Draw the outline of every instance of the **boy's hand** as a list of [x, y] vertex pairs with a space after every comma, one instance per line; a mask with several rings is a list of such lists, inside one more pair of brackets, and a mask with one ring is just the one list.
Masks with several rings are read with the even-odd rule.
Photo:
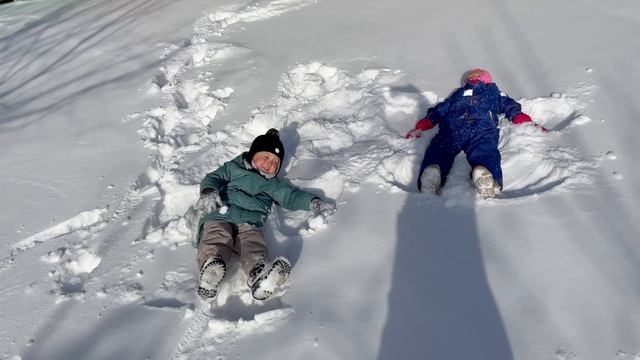
[[312, 210], [315, 214], [319, 215], [328, 216], [332, 214], [335, 210], [335, 208], [333, 205], [325, 203], [325, 202], [318, 198], [316, 198], [311, 201], [310, 206], [310, 210]]
[[205, 189], [201, 194], [199, 199], [195, 204], [191, 206], [185, 214], [185, 224], [192, 232], [192, 245], [196, 248], [198, 241], [196, 237], [198, 233], [199, 221], [201, 217], [224, 206], [224, 205], [216, 189]]
[[314, 211], [314, 216], [309, 217], [308, 223], [308, 227], [310, 232], [324, 228], [328, 223], [328, 219], [335, 211], [335, 206], [331, 204], [326, 203], [319, 198], [313, 198], [310, 203], [310, 210]]
[[433, 128], [434, 126], [433, 122], [429, 119], [425, 118], [423, 118], [416, 123], [415, 128], [405, 135], [406, 140], [407, 139], [416, 138], [422, 137], [421, 136], [422, 131], [425, 131]]
[[195, 206], [196, 208], [200, 210], [205, 214], [216, 210], [224, 206], [224, 204], [218, 193], [218, 191], [214, 189], [205, 189], [201, 195]]

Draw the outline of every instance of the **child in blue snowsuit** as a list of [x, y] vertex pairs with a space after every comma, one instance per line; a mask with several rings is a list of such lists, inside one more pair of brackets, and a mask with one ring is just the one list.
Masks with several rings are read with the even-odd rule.
[[499, 90], [487, 70], [475, 69], [466, 73], [463, 79], [464, 85], [453, 92], [450, 96], [427, 111], [426, 117], [418, 121], [414, 130], [407, 134], [407, 138], [420, 136], [421, 131], [430, 129], [439, 124], [439, 131], [432, 140], [425, 152], [420, 168], [418, 180], [418, 189], [422, 192], [432, 191], [438, 194], [453, 164], [455, 156], [463, 150], [472, 169], [472, 178], [479, 195], [485, 198], [494, 197], [496, 193], [502, 189], [503, 179], [501, 165], [501, 156], [498, 148], [499, 140], [499, 114], [505, 114], [506, 118], [516, 124], [531, 122], [531, 118], [522, 112], [520, 104]]

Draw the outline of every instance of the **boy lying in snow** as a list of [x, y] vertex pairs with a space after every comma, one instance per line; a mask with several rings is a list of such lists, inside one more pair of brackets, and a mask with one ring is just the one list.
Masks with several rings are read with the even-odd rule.
[[499, 135], [499, 114], [504, 114], [514, 124], [531, 123], [531, 118], [526, 114], [522, 113], [520, 104], [499, 90], [488, 71], [474, 68], [463, 76], [463, 86], [455, 90], [450, 96], [427, 111], [426, 117], [418, 121], [414, 129], [407, 134], [407, 138], [419, 137], [421, 132], [440, 124], [439, 130], [427, 148], [421, 164], [418, 180], [418, 189], [422, 192], [430, 191], [439, 194], [456, 156], [460, 151], [464, 151], [467, 159], [472, 168], [472, 181], [479, 195], [484, 198], [494, 197], [502, 188], [501, 156], [498, 149]]
[[266, 220], [274, 202], [290, 210], [311, 210], [316, 213], [325, 214], [333, 208], [325, 203], [316, 195], [296, 188], [277, 178], [284, 155], [284, 148], [276, 129], [270, 129], [266, 134], [258, 136], [253, 142], [248, 152], [243, 153], [205, 176], [200, 185], [200, 198], [195, 206], [193, 214], [200, 214], [197, 229], [197, 261], [200, 271], [198, 294], [204, 298], [214, 298], [226, 271], [226, 265], [234, 254], [239, 254], [242, 269], [248, 277], [248, 284], [255, 299], [264, 301], [272, 294], [276, 287], [285, 283], [291, 270], [291, 265], [285, 257], [279, 257], [270, 263], [266, 242], [260, 229]]

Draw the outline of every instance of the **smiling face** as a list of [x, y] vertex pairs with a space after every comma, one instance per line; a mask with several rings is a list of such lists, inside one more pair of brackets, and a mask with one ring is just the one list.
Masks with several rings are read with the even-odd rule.
[[270, 152], [264, 151], [259, 151], [253, 156], [252, 162], [254, 167], [261, 172], [271, 175], [275, 175], [279, 169], [280, 163], [280, 158], [274, 154]]

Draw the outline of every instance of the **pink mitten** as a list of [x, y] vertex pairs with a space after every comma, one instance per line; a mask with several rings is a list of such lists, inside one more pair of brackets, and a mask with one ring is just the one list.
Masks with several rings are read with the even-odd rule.
[[524, 113], [519, 113], [513, 118], [512, 122], [515, 124], [519, 124], [528, 123], [532, 122], [532, 120], [529, 115], [528, 115]]
[[406, 138], [408, 139], [413, 138], [418, 138], [421, 136], [421, 132], [424, 131], [431, 129], [435, 126], [434, 125], [432, 121], [426, 118], [423, 118], [416, 123], [415, 128], [408, 133], [405, 137]]

